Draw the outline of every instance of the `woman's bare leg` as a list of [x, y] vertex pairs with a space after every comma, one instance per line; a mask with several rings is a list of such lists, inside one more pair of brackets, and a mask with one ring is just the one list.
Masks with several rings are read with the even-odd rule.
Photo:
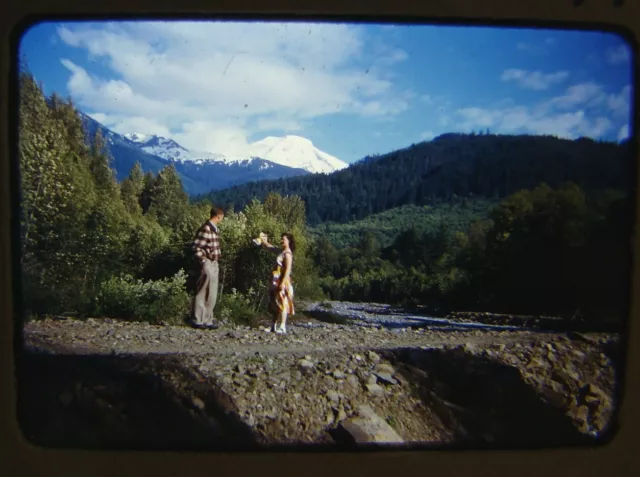
[[286, 333], [286, 327], [287, 313], [288, 312], [283, 310], [280, 314], [280, 324], [279, 329], [282, 333]]

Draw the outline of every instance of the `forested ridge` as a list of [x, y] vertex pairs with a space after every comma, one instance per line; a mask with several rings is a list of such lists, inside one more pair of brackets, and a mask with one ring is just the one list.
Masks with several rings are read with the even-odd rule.
[[233, 205], [222, 224], [221, 300], [216, 312], [220, 318], [248, 322], [265, 313], [264, 293], [273, 257], [250, 244], [261, 230], [276, 238], [284, 231], [293, 231], [297, 243], [293, 276], [298, 299], [372, 301], [431, 308], [554, 314], [574, 319], [621, 323], [628, 305], [632, 204], [629, 143], [619, 145], [583, 139], [570, 141], [547, 137], [476, 135], [448, 135], [379, 157], [366, 158], [345, 170], [336, 173], [249, 184], [190, 201], [173, 164], [145, 174], [138, 164], [118, 183], [100, 131], [88, 137], [74, 104], [55, 95], [47, 99], [28, 70], [20, 75], [21, 268], [24, 311], [33, 316], [69, 312], [84, 316], [105, 316], [135, 320], [180, 322], [189, 314], [189, 296], [196, 271], [190, 246], [197, 228], [207, 219], [211, 205]]
[[461, 197], [471, 197], [493, 199], [503, 198], [522, 189], [531, 189], [543, 182], [554, 189], [568, 181], [574, 182], [587, 192], [609, 188], [628, 190], [632, 178], [629, 158], [630, 143], [615, 144], [595, 141], [585, 138], [573, 141], [547, 136], [525, 136], [445, 134], [430, 142], [425, 142], [383, 155], [365, 158], [347, 169], [328, 175], [324, 174], [250, 183], [211, 193], [201, 198], [232, 205], [239, 210], [254, 198], [261, 200], [270, 192], [300, 196], [306, 202], [309, 225], [316, 225], [326, 222], [345, 223], [403, 205], [432, 205]]

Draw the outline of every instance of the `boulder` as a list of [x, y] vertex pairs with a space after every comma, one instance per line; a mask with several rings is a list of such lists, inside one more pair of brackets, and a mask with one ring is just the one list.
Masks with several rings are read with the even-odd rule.
[[404, 441], [390, 425], [383, 419], [376, 414], [370, 406], [366, 405], [358, 406], [357, 417], [342, 421], [339, 427], [349, 436], [351, 440], [357, 444], [402, 444]]

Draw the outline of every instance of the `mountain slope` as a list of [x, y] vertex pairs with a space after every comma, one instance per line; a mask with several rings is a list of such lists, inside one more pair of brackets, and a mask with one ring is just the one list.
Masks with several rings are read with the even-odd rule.
[[192, 151], [182, 146], [173, 140], [155, 135], [145, 135], [138, 133], [128, 133], [123, 136], [134, 143], [141, 149], [148, 153], [161, 157], [168, 160], [181, 162], [188, 161], [203, 162], [213, 160], [221, 161], [225, 162], [225, 157], [221, 154]]
[[270, 161], [258, 158], [230, 161], [225, 161], [224, 157], [210, 153], [205, 153], [200, 157], [172, 140], [155, 136], [145, 136], [138, 134], [119, 135], [84, 113], [80, 113], [88, 136], [93, 136], [99, 129], [105, 139], [113, 160], [111, 167], [115, 170], [117, 181], [125, 179], [136, 162], [140, 162], [143, 171], [156, 173], [170, 163], [174, 163], [182, 181], [186, 192], [190, 195], [198, 195], [244, 183], [263, 180], [271, 180], [309, 174], [305, 169], [284, 166]]
[[222, 154], [190, 150], [182, 146], [173, 140], [155, 135], [146, 135], [138, 133], [130, 133], [123, 136], [146, 152], [169, 160], [181, 162], [191, 161], [202, 164], [212, 161], [222, 162], [228, 164], [242, 163], [249, 164], [252, 159], [261, 159], [281, 166], [304, 170], [311, 173], [329, 173], [348, 167], [348, 164], [322, 151], [313, 145], [311, 141], [302, 137], [289, 135], [284, 137], [268, 137], [253, 143], [249, 145], [245, 154], [240, 156], [226, 156]]
[[328, 176], [316, 175], [243, 185], [207, 194], [206, 199], [219, 203], [233, 203], [237, 207], [243, 206], [254, 197], [262, 199], [270, 192], [299, 195], [306, 203], [308, 218], [311, 225], [326, 222], [348, 222], [379, 212], [406, 204], [426, 205], [461, 197], [473, 196], [493, 199], [503, 197], [523, 188], [532, 188], [544, 181], [552, 188], [570, 180], [589, 190], [615, 188], [627, 191], [631, 186], [632, 164], [628, 142], [621, 144], [595, 142], [585, 138], [572, 141], [546, 136], [512, 136], [447, 134], [432, 140], [374, 158], [369, 158]]
[[127, 177], [135, 162], [140, 162], [143, 171], [156, 173], [164, 167], [169, 164], [169, 161], [161, 157], [149, 153], [139, 148], [136, 144], [125, 137], [114, 132], [94, 119], [84, 113], [80, 112], [83, 123], [88, 136], [92, 138], [99, 129], [106, 142], [113, 159], [111, 166], [115, 171], [117, 180], [120, 181]]
[[311, 236], [326, 238], [335, 248], [350, 247], [358, 247], [365, 234], [369, 234], [377, 239], [382, 247], [389, 246], [400, 233], [413, 228], [420, 234], [435, 232], [444, 222], [453, 230], [465, 230], [473, 221], [486, 216], [491, 207], [495, 205], [496, 201], [484, 199], [460, 199], [454, 201], [439, 204], [433, 207], [409, 204], [383, 211], [349, 223], [325, 223], [309, 229]]

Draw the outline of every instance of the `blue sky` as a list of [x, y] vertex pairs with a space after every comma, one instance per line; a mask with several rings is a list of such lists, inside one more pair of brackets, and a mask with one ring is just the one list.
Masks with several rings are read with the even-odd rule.
[[19, 49], [48, 95], [54, 91], [73, 98], [78, 107], [118, 133], [135, 132], [167, 136], [192, 149], [240, 156], [248, 144], [268, 136], [298, 135], [310, 139], [318, 148], [347, 162], [378, 153], [383, 153], [447, 133], [486, 130], [507, 134], [547, 134], [570, 138], [587, 137], [615, 141], [628, 137], [632, 102], [631, 50], [618, 35], [593, 32], [453, 26], [411, 26], [348, 24], [179, 22], [74, 23], [37, 24], [24, 35]]

